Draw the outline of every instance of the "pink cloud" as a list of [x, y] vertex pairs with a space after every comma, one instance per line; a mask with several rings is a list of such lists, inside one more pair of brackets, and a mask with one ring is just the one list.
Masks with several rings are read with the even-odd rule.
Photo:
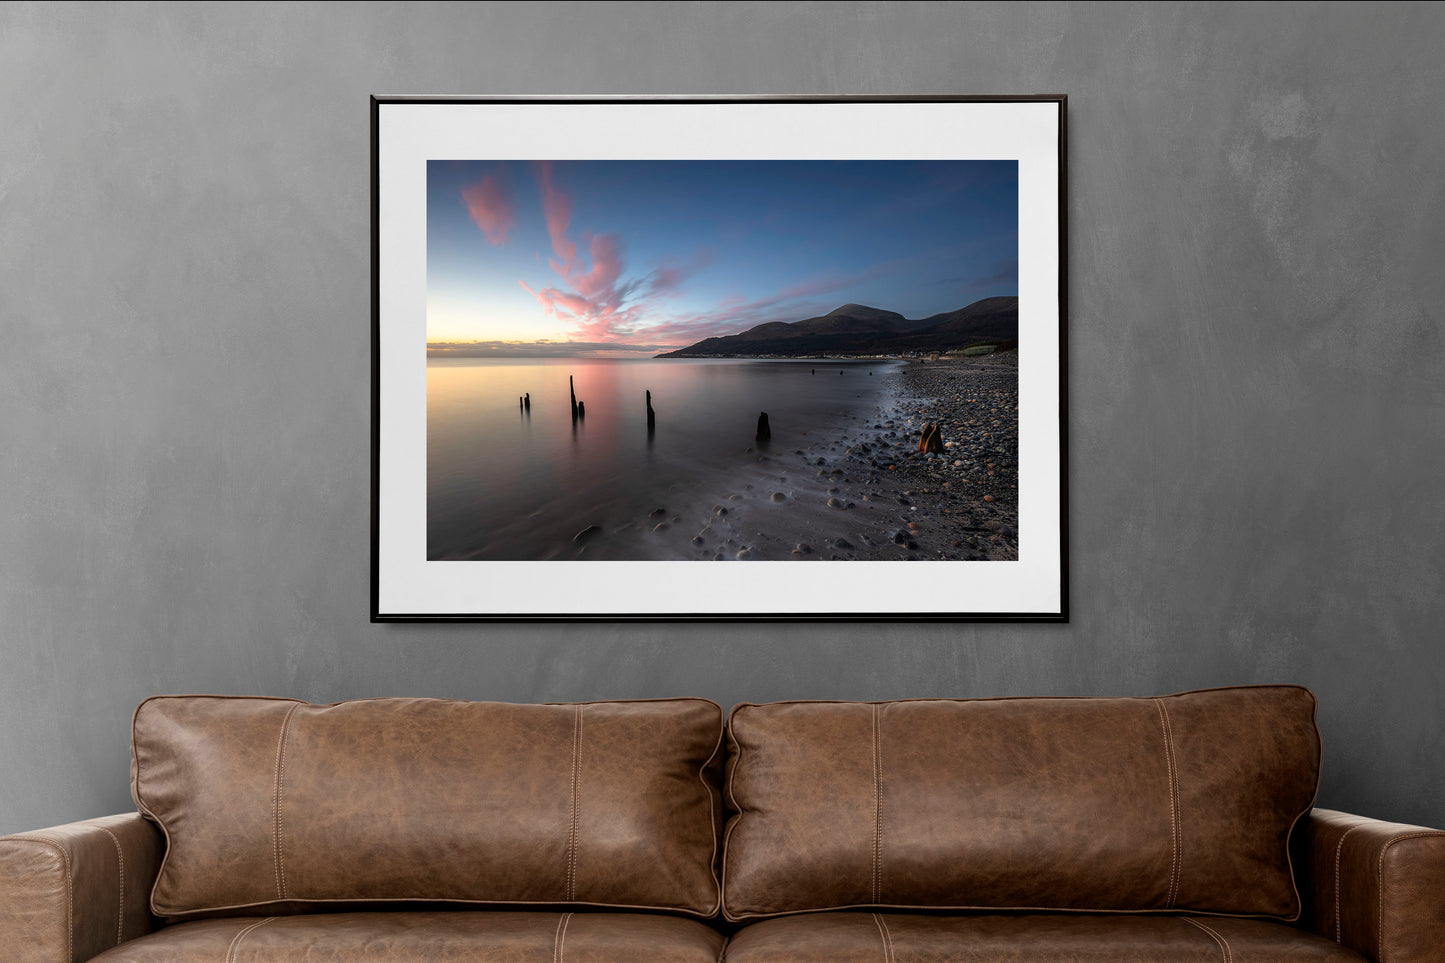
[[565, 274], [573, 268], [576, 256], [576, 245], [566, 235], [570, 224], [572, 207], [570, 197], [554, 186], [552, 179], [552, 162], [540, 161], [535, 164], [539, 186], [541, 190], [544, 216], [553, 250], [560, 262], [552, 261], [552, 267], [558, 274]]
[[659, 311], [663, 301], [681, 292], [689, 279], [716, 259], [713, 251], [704, 249], [688, 260], [667, 260], [647, 273], [626, 278], [626, 258], [622, 238], [612, 233], [584, 234], [580, 245], [570, 234], [573, 205], [571, 195], [555, 181], [553, 164], [542, 160], [533, 166], [553, 255], [547, 262], [557, 278], [555, 284], [533, 286], [518, 280], [548, 315], [568, 324], [571, 338], [592, 343], [677, 345], [739, 332], [759, 323], [784, 319], [779, 314], [790, 314], [793, 321], [832, 307], [817, 298], [889, 272], [891, 265], [882, 265], [854, 274], [832, 273], [816, 277], [753, 300], [737, 295], [726, 299], [710, 312], [668, 316]]
[[584, 234], [585, 254], [569, 233], [572, 211], [572, 197], [553, 180], [553, 165], [549, 162], [538, 162], [534, 167], [545, 220], [554, 255], [547, 262], [558, 279], [555, 285], [534, 287], [519, 280], [548, 315], [568, 323], [574, 339], [630, 345], [650, 336], [642, 323], [660, 300], [674, 295], [695, 272], [713, 260], [712, 252], [704, 251], [690, 261], [668, 261], [645, 275], [625, 278], [626, 258], [622, 238], [612, 233]]
[[585, 296], [606, 298], [616, 293], [616, 285], [623, 268], [623, 251], [621, 241], [616, 235], [605, 234], [589, 237], [589, 252], [592, 263], [591, 270], [580, 274], [580, 265], [574, 263], [571, 271], [564, 273], [565, 277], [578, 292]]
[[473, 221], [492, 245], [499, 245], [505, 242], [510, 231], [516, 227], [517, 221], [509, 187], [500, 175], [488, 173], [479, 182], [461, 191], [463, 200]]

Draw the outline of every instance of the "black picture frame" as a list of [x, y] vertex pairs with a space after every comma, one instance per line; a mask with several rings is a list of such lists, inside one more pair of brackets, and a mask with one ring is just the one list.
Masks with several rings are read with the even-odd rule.
[[[1069, 621], [1067, 349], [1068, 285], [1067, 96], [1055, 95], [791, 97], [451, 97], [373, 96], [371, 100], [372, 387], [371, 430], [371, 622], [581, 622], [660, 621], [753, 622], [1065, 622]], [[395, 279], [417, 274], [415, 245], [392, 243], [393, 224], [416, 219], [416, 162], [428, 157], [428, 124], [437, 127], [438, 141], [474, 112], [477, 124], [495, 123], [500, 109], [507, 120], [512, 153], [490, 151], [486, 156], [543, 158], [516, 152], [529, 112], [568, 110], [585, 117], [605, 116], [610, 110], [645, 111], [657, 106], [709, 112], [708, 117], [736, 116], [740, 131], [771, 107], [791, 109], [790, 117], [826, 116], [837, 106], [896, 108], [897, 116], [973, 117], [968, 108], [991, 108], [978, 116], [993, 118], [1016, 108], [1028, 135], [1020, 135], [1020, 199], [1050, 195], [1043, 211], [1031, 207], [1027, 234], [1044, 238], [1049, 292], [1043, 299], [1019, 288], [1021, 303], [1035, 296], [1032, 326], [1020, 322], [1021, 414], [1021, 464], [1026, 427], [1038, 434], [1028, 441], [1042, 471], [1032, 509], [1048, 521], [1029, 527], [1020, 507], [1018, 562], [916, 562], [907, 569], [956, 566], [936, 577], [946, 587], [970, 580], [968, 565], [992, 579], [1008, 565], [1020, 565], [1017, 589], [991, 594], [1004, 604], [982, 604], [960, 587], [956, 605], [945, 594], [933, 608], [859, 605], [847, 591], [790, 609], [773, 606], [750, 611], [699, 604], [661, 609], [639, 595], [634, 603], [578, 603], [550, 608], [532, 603], [513, 604], [513, 592], [483, 588], [468, 597], [465, 586], [431, 587], [428, 572], [451, 573], [471, 562], [438, 562], [416, 557], [414, 523], [407, 527], [398, 517], [416, 518], [416, 484], [388, 461], [400, 432], [425, 432], [425, 405], [416, 424], [415, 374], [409, 366], [426, 366], [421, 344], [396, 350], [400, 314], [415, 328], [414, 310], [396, 311]], [[852, 568], [876, 563], [844, 561], [826, 568], [846, 574]], [[1040, 372], [1023, 368], [1037, 353], [1048, 356]], [[637, 563], [642, 566], [701, 565], [697, 560]], [[411, 402], [401, 400], [400, 371], [405, 370]], [[791, 562], [751, 562], [741, 567], [784, 566]], [[522, 562], [522, 566], [600, 563]], [[1020, 241], [1020, 261], [1031, 255]], [[1027, 385], [1042, 385], [1030, 396]]]

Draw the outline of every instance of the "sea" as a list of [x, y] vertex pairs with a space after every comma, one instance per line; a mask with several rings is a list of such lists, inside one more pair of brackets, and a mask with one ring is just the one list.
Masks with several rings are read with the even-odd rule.
[[[436, 357], [427, 362], [427, 548], [428, 560], [691, 559], [686, 539], [658, 535], [670, 526], [683, 529], [741, 492], [766, 488], [779, 470], [767, 452], [804, 455], [879, 415], [899, 361], [712, 359], [509, 359]], [[772, 440], [759, 443], [754, 436], [760, 413], [767, 412]], [[648, 430], [646, 393], [650, 390], [656, 428]], [[571, 388], [586, 414], [572, 417]]]

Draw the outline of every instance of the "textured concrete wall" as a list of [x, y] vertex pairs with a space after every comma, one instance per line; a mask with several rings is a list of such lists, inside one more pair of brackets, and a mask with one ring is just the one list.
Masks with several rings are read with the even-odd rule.
[[[724, 703], [785, 698], [1027, 694], [1152, 694], [1227, 683], [1293, 680], [1318, 691], [1326, 750], [1321, 803], [1385, 817], [1445, 825], [1445, 590], [1445, 352], [1440, 323], [1444, 298], [1445, 8], [1386, 4], [585, 4], [535, 5], [0, 5], [0, 773], [0, 833], [127, 809], [127, 721], [136, 702], [157, 691], [264, 693], [323, 701], [390, 693], [523, 701], [698, 694]], [[1072, 623], [1065, 625], [369, 625], [368, 618], [369, 321], [368, 94], [569, 92], [838, 94], [1066, 92], [1070, 97]]]

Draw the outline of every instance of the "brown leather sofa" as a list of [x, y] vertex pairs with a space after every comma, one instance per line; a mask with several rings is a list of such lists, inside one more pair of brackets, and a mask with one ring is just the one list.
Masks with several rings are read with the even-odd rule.
[[134, 716], [132, 789], [139, 811], [0, 839], [0, 957], [15, 963], [504, 961], [717, 963], [953, 963], [957, 961], [1159, 961], [1420, 963], [1445, 960], [1445, 833], [1312, 809], [1320, 764], [1313, 695], [1297, 686], [1252, 686], [1140, 699], [1025, 699], [741, 704], [725, 724], [717, 704], [691, 699], [534, 706], [391, 698], [320, 706], [284, 699], [168, 695], [145, 701]]

